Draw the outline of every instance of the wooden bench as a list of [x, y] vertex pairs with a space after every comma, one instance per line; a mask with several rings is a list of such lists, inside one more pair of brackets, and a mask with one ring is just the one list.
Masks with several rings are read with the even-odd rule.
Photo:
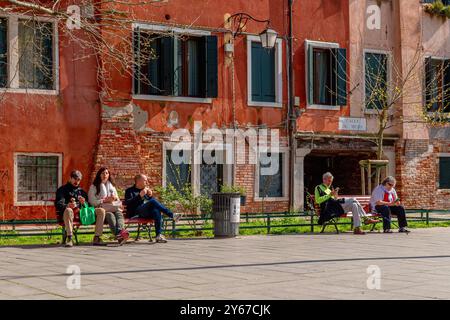
[[[152, 242], [151, 227], [154, 223], [154, 220], [149, 218], [129, 217], [128, 218], [125, 203], [124, 208], [122, 212], [124, 216], [124, 224], [126, 229], [131, 225], [137, 225], [137, 234], [135, 238], [136, 242], [139, 238], [142, 230], [144, 232], [146, 231], [149, 237], [149, 241]], [[75, 242], [77, 245], [79, 244], [77, 235], [79, 230], [82, 225], [80, 221], [73, 221], [73, 234]], [[65, 228], [63, 221], [58, 221], [58, 223], [62, 228], [62, 243], [64, 244], [66, 240], [67, 236]], [[105, 225], [109, 225], [108, 224], [105, 219]]]
[[[381, 214], [377, 213], [370, 209], [370, 196], [352, 195], [343, 195], [338, 198], [355, 198], [361, 205], [369, 218], [382, 218]], [[332, 225], [335, 227], [336, 233], [339, 233], [339, 230], [337, 226], [338, 220], [341, 218], [353, 218], [352, 211], [344, 214], [339, 217], [335, 217], [324, 223], [320, 233], [323, 233], [328, 225]], [[315, 201], [315, 196], [311, 194], [308, 194], [307, 199], [310, 207], [319, 218], [320, 216], [320, 207]], [[370, 231], [372, 232], [375, 230], [376, 224], [373, 224]], [[378, 221], [381, 222], [382, 220]]]

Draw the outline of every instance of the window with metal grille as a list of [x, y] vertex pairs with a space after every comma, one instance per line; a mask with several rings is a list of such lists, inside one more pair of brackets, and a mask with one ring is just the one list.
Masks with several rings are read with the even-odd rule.
[[17, 179], [16, 184], [17, 202], [24, 202], [47, 201], [54, 197], [58, 184], [60, 165], [59, 166], [60, 157], [56, 155], [48, 156], [38, 155], [40, 156], [30, 155], [16, 155], [16, 165]]
[[[265, 164], [260, 161], [259, 172], [259, 197], [263, 198], [267, 197], [269, 198], [280, 197], [284, 197], [283, 183], [284, 175], [283, 177], [284, 161], [285, 153], [274, 153], [272, 156], [269, 152], [266, 157]], [[262, 174], [262, 168], [276, 168], [275, 173], [268, 175]], [[267, 164], [269, 158], [271, 158], [270, 162]], [[261, 159], [264, 155], [260, 154]], [[272, 163], [272, 161], [276, 161], [276, 163]]]
[[[190, 185], [191, 177], [191, 171], [190, 158], [191, 154], [190, 150], [166, 150], [166, 162], [165, 164], [166, 168], [165, 172], [166, 176], [166, 186], [172, 185], [177, 191], [181, 192], [186, 186]], [[172, 159], [174, 155], [177, 159]]]

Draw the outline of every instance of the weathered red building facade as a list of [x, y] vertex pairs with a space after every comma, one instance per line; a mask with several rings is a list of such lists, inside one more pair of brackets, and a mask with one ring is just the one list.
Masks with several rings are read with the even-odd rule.
[[[290, 143], [287, 129], [288, 101], [287, 43], [288, 29], [288, 1], [280, 0], [226, 1], [196, 1], [168, 0], [143, 7], [131, 6], [117, 7], [127, 13], [130, 22], [111, 26], [103, 25], [102, 34], [104, 41], [138, 59], [150, 51], [154, 57], [138, 65], [115, 61], [107, 47], [87, 53], [73, 38], [73, 34], [83, 35], [82, 31], [67, 34], [64, 23], [56, 24], [51, 40], [53, 84], [38, 82], [26, 86], [15, 75], [14, 70], [22, 70], [15, 51], [21, 51], [20, 40], [21, 31], [20, 16], [4, 16], [5, 26], [19, 35], [19, 45], [15, 44], [14, 32], [7, 31], [7, 80], [0, 102], [0, 209], [4, 219], [23, 219], [53, 217], [53, 209], [45, 200], [51, 198], [51, 188], [63, 183], [71, 170], [77, 168], [86, 175], [81, 185], [88, 188], [95, 170], [106, 165], [115, 176], [120, 189], [130, 185], [136, 172], [147, 173], [153, 186], [166, 185], [174, 180], [170, 151], [175, 146], [170, 135], [177, 129], [185, 129], [192, 133], [196, 122], [200, 121], [203, 128], [254, 130], [278, 129], [280, 133], [280, 171], [266, 190], [261, 186], [268, 181], [260, 176], [259, 166], [251, 163], [214, 165], [201, 163], [177, 167], [184, 179], [192, 184], [196, 192], [203, 192], [205, 186], [215, 191], [223, 184], [233, 184], [246, 187], [248, 203], [241, 209], [246, 212], [279, 211], [304, 208], [305, 189], [311, 191], [324, 171], [333, 171], [345, 194], [359, 193], [360, 174], [358, 161], [375, 156], [374, 145], [344, 125], [348, 120], [359, 116], [360, 102], [351, 96], [354, 89], [351, 81], [339, 81], [353, 76], [354, 52], [358, 52], [352, 27], [356, 13], [352, 0], [296, 0], [293, 7], [294, 103], [298, 112], [296, 140]], [[270, 19], [270, 26], [279, 36], [273, 50], [267, 51], [261, 47], [258, 35], [267, 25], [250, 20], [240, 34], [232, 39], [233, 25], [228, 21], [229, 16], [241, 12], [262, 20]], [[387, 157], [395, 162], [395, 150], [400, 131], [388, 132], [386, 143]], [[289, 150], [291, 144], [296, 150], [294, 162], [289, 166]], [[289, 202], [289, 179], [293, 179], [293, 199]], [[329, 87], [340, 94], [331, 95], [324, 88]], [[398, 167], [390, 167], [391, 173], [400, 172]], [[221, 153], [235, 152], [226, 146]], [[34, 70], [35, 78], [39, 79], [39, 72]], [[11, 67], [11, 63], [18, 63], [19, 67]]]

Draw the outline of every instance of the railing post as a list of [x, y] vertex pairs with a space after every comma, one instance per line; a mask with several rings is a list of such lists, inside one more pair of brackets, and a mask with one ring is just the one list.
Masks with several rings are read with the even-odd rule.
[[310, 213], [310, 217], [311, 229], [311, 233], [314, 233], [314, 213], [313, 211], [309, 211]]
[[172, 238], [175, 238], [176, 236], [176, 223], [173, 219], [172, 224]]
[[426, 223], [428, 227], [429, 224], [429, 209], [427, 209], [426, 212]]
[[267, 214], [267, 233], [270, 234], [270, 228], [271, 230], [270, 225], [271, 221], [270, 220], [270, 216], [271, 215]]

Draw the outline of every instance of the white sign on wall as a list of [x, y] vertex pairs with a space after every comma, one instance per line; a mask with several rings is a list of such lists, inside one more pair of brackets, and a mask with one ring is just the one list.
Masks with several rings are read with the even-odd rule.
[[343, 117], [340, 117], [339, 120], [339, 130], [358, 131], [365, 131], [367, 130], [367, 126], [366, 119], [364, 118]]

